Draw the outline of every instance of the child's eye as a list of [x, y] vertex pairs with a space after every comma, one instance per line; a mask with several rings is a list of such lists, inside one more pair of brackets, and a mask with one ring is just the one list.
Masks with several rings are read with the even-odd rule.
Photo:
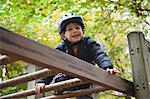
[[66, 29], [69, 31], [70, 31], [73, 29], [71, 28]]
[[71, 31], [73, 29], [70, 28], [67, 30]]
[[76, 29], [80, 29], [80, 27], [76, 27]]

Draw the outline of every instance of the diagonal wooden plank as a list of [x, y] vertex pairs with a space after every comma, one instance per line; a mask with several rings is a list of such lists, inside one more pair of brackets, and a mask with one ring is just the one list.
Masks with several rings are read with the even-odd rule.
[[[59, 88], [66, 88], [79, 85], [81, 84], [85, 84], [83, 81], [77, 78], [73, 78], [75, 79], [72, 79], [60, 82], [51, 84], [50, 85], [46, 85], [44, 91], [45, 92], [47, 92], [53, 90], [57, 90]], [[37, 94], [36, 91], [36, 89], [34, 88], [32, 89], [23, 91], [11, 94], [3, 96], [0, 96], [0, 99], [20, 99], [22, 97], [28, 96], [32, 95]], [[106, 90], [105, 88], [98, 86], [99, 90], [101, 90], [99, 89], [103, 90], [101, 89]]]
[[25, 75], [19, 76], [18, 77], [6, 80], [0, 83], [0, 87], [1, 89], [6, 87], [13, 86], [23, 83], [38, 79], [44, 77], [48, 77], [48, 76], [56, 74], [57, 73], [55, 73], [52, 71], [48, 69], [45, 69], [41, 70], [31, 73]]
[[134, 96], [134, 92], [133, 83], [117, 76], [109, 74], [109, 73], [102, 69], [99, 69], [97, 68], [93, 65], [74, 57], [60, 51], [51, 48], [36, 42], [32, 40], [17, 34], [16, 34], [1, 27], [0, 30], [0, 53], [8, 55], [14, 55], [18, 57], [18, 58], [30, 63], [40, 66], [46, 67], [50, 69], [59, 71], [63, 73], [66, 73], [87, 81], [100, 85], [100, 86], [109, 87], [115, 90], [120, 91], [129, 95], [130, 95]]
[[[85, 89], [74, 91], [67, 93], [65, 93], [61, 95], [54, 95], [46, 97], [40, 98], [41, 99], [64, 99], [72, 97], [80, 96], [89, 95], [92, 93], [97, 93], [97, 92], [109, 90], [109, 89], [104, 88], [100, 86], [98, 86], [94, 88]], [[94, 97], [94, 99], [95, 99], [95, 98]]]

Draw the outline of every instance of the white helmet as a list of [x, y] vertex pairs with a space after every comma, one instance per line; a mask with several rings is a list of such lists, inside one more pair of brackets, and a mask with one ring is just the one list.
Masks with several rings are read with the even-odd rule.
[[60, 34], [65, 30], [67, 24], [71, 22], [76, 22], [80, 24], [83, 30], [84, 30], [84, 22], [81, 16], [77, 14], [71, 13], [69, 14], [65, 14], [60, 20], [58, 24], [58, 30]]

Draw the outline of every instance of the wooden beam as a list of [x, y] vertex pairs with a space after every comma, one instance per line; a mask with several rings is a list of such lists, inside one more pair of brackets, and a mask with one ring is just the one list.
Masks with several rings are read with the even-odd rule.
[[106, 70], [96, 68], [95, 66], [79, 59], [60, 51], [53, 49], [41, 44], [36, 42], [32, 40], [22, 36], [14, 33], [3, 28], [0, 28], [0, 34], [1, 32], [0, 39], [0, 53], [5, 54], [7, 53], [9, 55], [14, 55], [25, 61], [36, 65], [46, 67], [50, 69], [60, 71], [58, 72], [66, 73], [70, 75], [74, 76], [92, 83], [94, 83], [98, 85], [111, 88], [115, 90], [120, 91], [127, 94], [134, 96], [134, 88], [133, 83], [129, 81], [114, 75], [112, 75], [105, 71]]
[[[84, 83], [84, 82], [77, 78], [73, 78], [75, 79], [72, 79], [60, 82], [52, 84], [45, 86], [44, 92], [46, 92], [52, 90], [56, 90], [60, 88], [66, 88], [76, 86]], [[12, 99], [19, 98], [32, 95], [37, 94], [35, 91], [35, 87], [34, 89], [27, 90], [16, 93], [11, 94], [3, 96], [0, 97], [0, 99], [11, 99], [14, 98]]]
[[128, 34], [128, 39], [130, 54], [132, 66], [133, 75], [134, 81], [135, 91], [136, 95], [135, 93], [137, 99], [150, 99], [150, 44], [149, 42], [145, 40], [144, 35], [142, 32], [139, 32], [135, 31]]
[[90, 95], [92, 93], [96, 93], [102, 91], [109, 90], [103, 87], [97, 86], [98, 87], [88, 89], [84, 89], [70, 92], [71, 93], [67, 93], [60, 95], [54, 95], [42, 98], [39, 99], [65, 99], [66, 98], [79, 96]]
[[55, 73], [48, 69], [44, 69], [39, 71], [38, 71], [24, 75], [18, 77], [3, 81], [4, 82], [0, 82], [0, 88], [5, 88], [6, 87], [13, 86], [23, 83], [38, 79], [44, 77], [50, 76], [51, 75]]

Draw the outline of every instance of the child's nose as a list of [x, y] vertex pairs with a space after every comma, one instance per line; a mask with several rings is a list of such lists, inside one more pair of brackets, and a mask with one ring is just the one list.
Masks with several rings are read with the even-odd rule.
[[73, 32], [76, 32], [77, 31], [76, 27], [74, 30], [73, 28]]

